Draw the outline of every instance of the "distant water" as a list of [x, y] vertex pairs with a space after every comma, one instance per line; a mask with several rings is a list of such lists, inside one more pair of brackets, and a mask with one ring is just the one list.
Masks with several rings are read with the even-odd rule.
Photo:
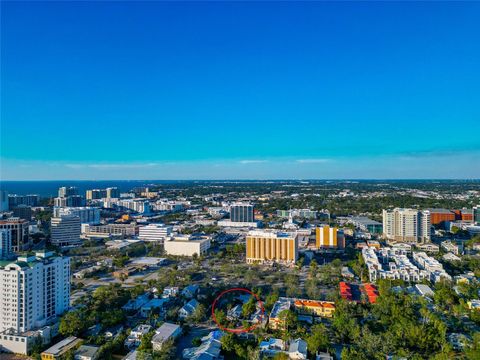
[[178, 181], [162, 181], [132, 180], [128, 181], [124, 180], [100, 181], [78, 181], [67, 180], [63, 181], [0, 181], [0, 189], [5, 190], [10, 194], [26, 195], [27, 194], [36, 194], [42, 197], [53, 197], [57, 196], [59, 187], [66, 186], [76, 186], [79, 190], [79, 194], [84, 195], [86, 190], [91, 189], [103, 189], [109, 187], [118, 187], [121, 192], [126, 192], [136, 187], [138, 187], [159, 184], [178, 183]]

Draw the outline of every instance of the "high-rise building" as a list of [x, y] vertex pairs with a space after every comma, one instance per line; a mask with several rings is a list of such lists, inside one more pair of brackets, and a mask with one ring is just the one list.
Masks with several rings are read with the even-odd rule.
[[74, 246], [78, 246], [81, 242], [80, 237], [81, 231], [81, 227], [80, 218], [77, 216], [65, 216], [61, 217], [51, 217], [51, 244], [61, 247]]
[[11, 194], [9, 195], [8, 196], [8, 203], [9, 209], [12, 209], [20, 205], [24, 205], [34, 207], [38, 206], [39, 202], [39, 196], [37, 195], [32, 194], [28, 195], [21, 195]]
[[253, 263], [257, 262], [261, 263], [272, 262], [287, 264], [294, 264], [298, 257], [298, 239], [296, 233], [280, 232], [263, 230], [265, 231], [250, 231], [246, 238], [246, 259], [247, 263]]
[[116, 187], [108, 187], [110, 188], [102, 189], [98, 189], [86, 190], [86, 199], [89, 200], [93, 200], [107, 198], [119, 198], [120, 196], [120, 192], [118, 188]]
[[0, 260], [2, 260], [9, 259], [13, 253], [12, 250], [11, 238], [11, 234], [10, 230], [2, 229], [4, 230], [0, 230]]
[[0, 212], [8, 211], [9, 207], [8, 195], [7, 191], [3, 190], [0, 190]]
[[29, 221], [31, 221], [32, 216], [33, 212], [31, 207], [26, 205], [18, 205], [12, 209], [13, 211], [13, 216], [22, 219]]
[[249, 204], [239, 203], [235, 203], [237, 204], [232, 204], [230, 207], [230, 216], [231, 222], [254, 222], [254, 209], [253, 205]]
[[86, 190], [86, 199], [88, 200], [92, 200], [101, 199], [106, 197], [106, 190], [102, 189], [93, 189], [91, 190]]
[[13, 217], [5, 220], [0, 220], [0, 230], [4, 229], [10, 231], [12, 250], [14, 252], [28, 250], [31, 244], [29, 241], [29, 224], [26, 220]]
[[323, 248], [345, 248], [345, 239], [343, 231], [338, 229], [335, 227], [331, 227], [328, 225], [324, 225], [316, 228], [316, 246], [318, 249]]
[[58, 191], [58, 196], [54, 200], [54, 206], [59, 207], [80, 207], [85, 205], [85, 201], [84, 196], [78, 195], [78, 191], [77, 187], [60, 187]]
[[89, 224], [94, 225], [100, 223], [100, 209], [93, 207], [54, 207], [53, 212], [53, 217], [72, 216], [79, 216], [81, 224]]
[[118, 188], [116, 187], [109, 187], [111, 188], [106, 188], [106, 198], [119, 198], [120, 196], [120, 192]]
[[70, 196], [78, 195], [78, 188], [76, 187], [60, 187], [58, 191], [58, 197], [62, 197], [62, 198]]
[[32, 255], [19, 256], [17, 260], [0, 267], [0, 332], [9, 329], [16, 333], [24, 332], [43, 325], [50, 319], [61, 314], [68, 309], [70, 297], [70, 258], [57, 256], [51, 252], [42, 251]]
[[167, 226], [163, 224], [151, 224], [139, 227], [139, 239], [146, 241], [160, 242], [163, 243], [166, 238], [172, 233], [173, 227], [171, 226]]
[[480, 205], [476, 205], [478, 206], [473, 207], [473, 222], [477, 224], [480, 224]]
[[430, 213], [427, 209], [423, 211], [412, 209], [396, 208], [392, 210], [383, 210], [383, 232], [385, 237], [392, 240], [404, 242], [430, 242], [430, 228], [431, 226]]
[[59, 207], [81, 207], [85, 205], [85, 201], [83, 197], [79, 195], [70, 195], [72, 196], [62, 197], [58, 197], [54, 199], [54, 206]]

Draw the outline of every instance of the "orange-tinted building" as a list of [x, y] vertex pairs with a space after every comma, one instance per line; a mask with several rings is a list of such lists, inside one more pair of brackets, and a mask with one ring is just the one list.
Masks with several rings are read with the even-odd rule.
[[436, 225], [441, 223], [444, 222], [449, 222], [454, 221], [456, 220], [456, 216], [455, 212], [447, 209], [429, 209], [430, 213], [430, 220], [432, 225]]
[[303, 310], [307, 310], [318, 316], [323, 317], [332, 317], [335, 310], [335, 303], [333, 302], [324, 301], [310, 300], [305, 300], [299, 299], [294, 302], [295, 307], [300, 313]]
[[374, 304], [375, 303], [379, 295], [377, 287], [375, 285], [368, 283], [363, 285], [363, 292], [366, 297], [370, 303]]
[[335, 227], [330, 227], [329, 225], [325, 225], [316, 228], [316, 246], [318, 249], [323, 248], [345, 248], [345, 239], [343, 231], [338, 229]]
[[257, 262], [261, 263], [270, 262], [275, 262], [289, 264], [294, 264], [298, 258], [298, 242], [297, 235], [294, 233], [270, 231], [252, 231], [248, 233], [246, 240], [246, 259], [247, 263], [253, 263]]

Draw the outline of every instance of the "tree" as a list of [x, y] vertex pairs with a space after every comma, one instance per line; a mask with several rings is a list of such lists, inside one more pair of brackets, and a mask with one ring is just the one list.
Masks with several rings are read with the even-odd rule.
[[61, 318], [59, 327], [59, 331], [61, 335], [68, 336], [77, 336], [86, 329], [85, 316], [81, 310], [76, 310], [67, 313]]
[[284, 325], [286, 332], [288, 332], [288, 329], [295, 327], [298, 321], [297, 316], [292, 310], [288, 309], [284, 310], [279, 313], [279, 317], [282, 322]]
[[255, 297], [251, 296], [248, 301], [242, 307], [242, 313], [244, 317], [248, 318], [255, 312], [256, 308], [256, 301]]
[[314, 354], [321, 350], [326, 350], [329, 344], [328, 334], [327, 329], [323, 324], [312, 325], [311, 329], [311, 333], [306, 339], [306, 340], [310, 353]]
[[192, 320], [195, 322], [201, 322], [204, 318], [206, 313], [206, 309], [204, 305], [203, 304], [199, 304], [191, 316], [191, 320]]
[[221, 341], [222, 349], [227, 352], [231, 352], [235, 350], [234, 349], [236, 343], [234, 334], [230, 333], [226, 333], [221, 339]]
[[220, 309], [215, 309], [214, 313], [216, 321], [222, 326], [225, 327], [227, 322], [226, 316], [225, 312]]

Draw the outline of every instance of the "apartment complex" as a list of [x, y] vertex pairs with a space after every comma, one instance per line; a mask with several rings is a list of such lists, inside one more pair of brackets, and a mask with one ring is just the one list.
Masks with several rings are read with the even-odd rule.
[[120, 196], [120, 192], [118, 188], [116, 187], [108, 187], [110, 188], [102, 189], [96, 189], [86, 190], [86, 199], [89, 200], [96, 200], [106, 198], [119, 198]]
[[324, 225], [316, 228], [316, 248], [320, 249], [321, 248], [345, 248], [345, 239], [343, 231], [338, 229], [335, 227], [331, 227], [328, 225]]
[[70, 296], [70, 258], [57, 256], [51, 252], [42, 251], [37, 253], [18, 257], [16, 261], [6, 262], [0, 269], [0, 332], [11, 328], [17, 333], [24, 332], [43, 325], [50, 319], [61, 314], [68, 309]]
[[279, 217], [286, 218], [295, 217], [309, 219], [315, 219], [317, 218], [317, 214], [318, 212], [313, 210], [307, 209], [293, 209], [289, 210], [277, 210], [275, 214]]
[[8, 197], [8, 209], [12, 209], [20, 205], [32, 206], [33, 207], [38, 206], [39, 200], [39, 195], [29, 194], [31, 195], [23, 195], [9, 194]]
[[403, 242], [430, 242], [430, 229], [431, 225], [430, 214], [429, 210], [422, 211], [411, 209], [396, 208], [392, 210], [383, 210], [383, 233], [385, 237], [391, 240]]
[[29, 227], [28, 221], [18, 218], [12, 218], [14, 217], [4, 220], [0, 220], [0, 230], [6, 230], [10, 232], [11, 246], [12, 251], [15, 252], [26, 250], [30, 247], [31, 243], [29, 241]]
[[250, 231], [246, 238], [246, 259], [247, 263], [253, 263], [258, 262], [262, 263], [275, 262], [287, 264], [294, 264], [298, 257], [298, 241], [297, 234], [293, 233], [273, 231], [266, 231]]
[[85, 236], [90, 237], [108, 237], [112, 236], [129, 237], [135, 237], [138, 233], [138, 226], [134, 223], [130, 223], [128, 224], [115, 224], [93, 225], [88, 225], [83, 226], [83, 232]]
[[80, 218], [80, 224], [100, 224], [100, 209], [93, 207], [54, 207], [53, 212], [53, 217], [76, 216]]
[[61, 247], [72, 246], [76, 246], [80, 245], [81, 224], [79, 216], [64, 216], [60, 217], [55, 217], [51, 218], [51, 244]]

